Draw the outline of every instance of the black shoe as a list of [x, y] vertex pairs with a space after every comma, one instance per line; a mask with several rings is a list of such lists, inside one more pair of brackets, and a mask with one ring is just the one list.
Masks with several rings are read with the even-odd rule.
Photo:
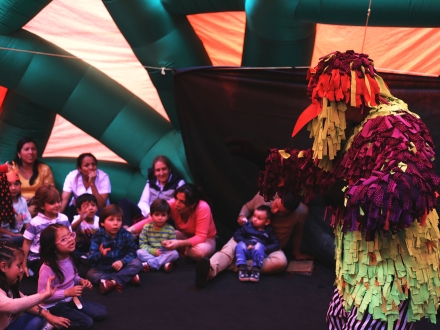
[[249, 277], [249, 281], [254, 282], [259, 282], [260, 276], [260, 269], [258, 268], [253, 268], [252, 271], [251, 275]]
[[243, 270], [238, 270], [238, 277], [241, 282], [246, 282], [250, 281], [250, 278], [247, 270], [245, 270], [241, 269]]
[[204, 257], [205, 258], [200, 259], [196, 265], [195, 269], [196, 273], [195, 284], [197, 288], [203, 288], [206, 286], [209, 273], [211, 268], [210, 264], [210, 260], [208, 258]]

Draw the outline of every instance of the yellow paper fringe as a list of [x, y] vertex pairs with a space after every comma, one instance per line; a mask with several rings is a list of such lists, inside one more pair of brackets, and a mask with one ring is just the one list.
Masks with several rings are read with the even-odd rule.
[[340, 294], [344, 297], [344, 308], [349, 311], [356, 305], [358, 312], [357, 319], [362, 319], [364, 313], [370, 313], [374, 318], [388, 322], [388, 329], [393, 329], [394, 322], [399, 318], [398, 306], [402, 301], [410, 299], [407, 318], [407, 322], [414, 322], [424, 317], [429, 318], [432, 323], [436, 323], [436, 314], [440, 297], [440, 288], [439, 267], [440, 266], [438, 216], [434, 209], [429, 214], [423, 227], [417, 221], [413, 222], [411, 227], [400, 231], [394, 235], [389, 234], [387, 238], [380, 232], [376, 233], [374, 241], [366, 242], [359, 231], [343, 233], [338, 227], [335, 232], [336, 285]]

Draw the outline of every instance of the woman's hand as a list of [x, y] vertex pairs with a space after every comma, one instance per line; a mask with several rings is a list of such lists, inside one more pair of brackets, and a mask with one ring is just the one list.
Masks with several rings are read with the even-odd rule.
[[81, 285], [76, 285], [64, 291], [65, 298], [66, 297], [78, 297], [82, 295], [82, 292], [84, 287]]
[[43, 300], [45, 300], [51, 297], [55, 293], [56, 289], [57, 288], [53, 287], [53, 282], [55, 278], [55, 276], [50, 276], [47, 281], [45, 291], [41, 293]]
[[88, 175], [88, 181], [89, 185], [94, 186], [95, 184], [97, 173], [97, 171], [90, 171]]
[[159, 247], [157, 250], [156, 248], [155, 255], [155, 256], [159, 256], [163, 253], [161, 249]]
[[162, 242], [162, 246], [168, 250], [174, 250], [180, 247], [180, 240], [167, 240]]
[[93, 287], [90, 281], [86, 279], [82, 279], [82, 277], [79, 281], [79, 284], [83, 286], [83, 287], [88, 289], [92, 289]]
[[244, 215], [240, 215], [237, 220], [237, 223], [241, 226], [242, 226], [248, 222], [248, 220]]

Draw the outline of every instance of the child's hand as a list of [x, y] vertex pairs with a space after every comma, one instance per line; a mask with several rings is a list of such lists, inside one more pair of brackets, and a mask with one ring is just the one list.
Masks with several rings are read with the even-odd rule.
[[89, 208], [90, 204], [89, 202], [84, 202], [81, 206], [81, 208], [78, 213], [79, 213], [80, 217], [79, 221], [85, 220], [89, 212]]
[[81, 285], [86, 288], [88, 289], [92, 289], [93, 287], [90, 281], [86, 279], [80, 279], [79, 281], [80, 285]]
[[248, 250], [250, 250], [254, 249], [254, 246], [252, 245], [248, 245], [247, 249], [248, 247]]
[[84, 287], [81, 285], [76, 285], [64, 291], [65, 298], [66, 297], [78, 297], [82, 295], [82, 292]]
[[108, 251], [112, 250], [110, 249], [112, 248], [104, 248], [103, 243], [102, 243], [99, 248], [99, 253], [100, 251], [101, 255], [105, 257], [107, 255]]
[[51, 297], [55, 293], [56, 289], [57, 288], [53, 287], [53, 283], [55, 276], [50, 276], [47, 281], [46, 286], [46, 290], [43, 292], [41, 294], [43, 298], [43, 300], [45, 300]]
[[117, 260], [119, 261], [115, 261], [112, 265], [113, 268], [117, 271], [119, 271], [121, 268], [122, 270], [123, 264], [121, 260]]
[[45, 313], [45, 317], [47, 321], [57, 329], [62, 328], [68, 328], [70, 325], [70, 320], [66, 318], [53, 315], [48, 312], [49, 313]]
[[163, 253], [161, 249], [159, 247], [157, 250], [156, 248], [155, 255], [155, 256], [159, 256]]

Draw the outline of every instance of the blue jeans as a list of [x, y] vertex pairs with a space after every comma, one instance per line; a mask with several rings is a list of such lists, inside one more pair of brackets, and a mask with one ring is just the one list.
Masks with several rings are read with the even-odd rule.
[[115, 280], [119, 284], [124, 285], [130, 281], [132, 277], [139, 273], [143, 268], [141, 261], [137, 258], [135, 258], [127, 264], [123, 266], [121, 270], [117, 271], [112, 268], [111, 265], [107, 267], [93, 267], [88, 271], [86, 275], [87, 279], [89, 279], [91, 283], [95, 284], [99, 283], [101, 279], [111, 280]]
[[139, 259], [143, 262], [148, 262], [149, 266], [153, 269], [158, 270], [164, 265], [169, 262], [171, 262], [179, 258], [179, 254], [176, 250], [166, 251], [168, 250], [163, 251], [161, 255], [159, 256], [155, 256], [143, 249], [139, 249], [138, 251], [137, 249], [137, 255]]
[[25, 312], [18, 317], [12, 320], [9, 325], [6, 329], [9, 330], [33, 330], [40, 329], [45, 326], [46, 322], [44, 318]]
[[239, 242], [236, 247], [236, 266], [247, 265], [246, 260], [252, 260], [252, 267], [257, 267], [261, 269], [265, 255], [265, 246], [261, 243], [256, 243], [253, 249], [249, 250], [247, 246], [244, 242]]
[[86, 300], [80, 297], [78, 297], [83, 307], [82, 309], [78, 309], [74, 303], [73, 300], [69, 302], [65, 303], [61, 302], [50, 308], [49, 309], [50, 313], [57, 316], [64, 317], [70, 320], [70, 324], [69, 329], [88, 329], [92, 327], [93, 321], [97, 321], [102, 320], [106, 317], [108, 313], [107, 309], [104, 305], [94, 302]]

